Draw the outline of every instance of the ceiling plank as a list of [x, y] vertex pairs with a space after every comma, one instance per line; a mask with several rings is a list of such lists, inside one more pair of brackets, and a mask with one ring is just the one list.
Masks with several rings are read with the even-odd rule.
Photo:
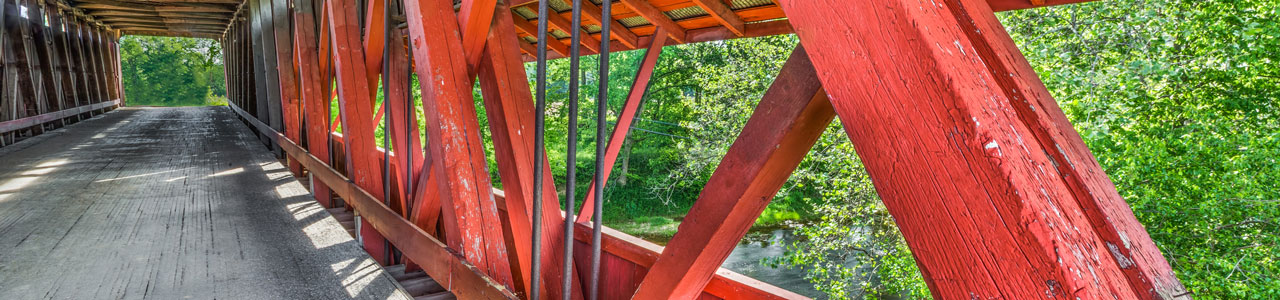
[[197, 32], [181, 31], [159, 30], [122, 30], [122, 33], [128, 35], [164, 36], [167, 37], [184, 37], [205, 38], [216, 39], [220, 37], [220, 34]]
[[680, 26], [661, 11], [646, 0], [621, 0], [622, 4], [630, 8], [649, 22], [657, 26], [661, 27], [668, 32], [669, 37], [678, 43], [684, 43], [686, 39], [687, 30]]
[[[547, 16], [548, 24], [551, 28], [558, 29], [568, 34], [572, 34], [573, 30], [571, 22], [558, 14], [550, 13]], [[580, 34], [580, 44], [593, 51], [599, 51], [600, 42], [597, 38], [593, 37], [583, 29], [577, 28]], [[513, 18], [518, 18], [518, 17], [513, 14]]]
[[[526, 34], [536, 37], [538, 36], [537, 26], [517, 14], [512, 13], [513, 22], [518, 30]], [[568, 46], [551, 36], [551, 34], [547, 32], [547, 47], [557, 53], [563, 56], [569, 56]]]
[[[626, 49], [635, 49], [639, 47], [638, 36], [632, 32], [619, 22], [610, 17], [607, 21], [613, 23], [609, 26], [612, 39], [616, 39], [629, 48]], [[596, 5], [590, 1], [584, 1], [582, 4], [583, 14], [585, 17], [598, 25], [602, 25], [606, 21], [602, 16], [602, 11], [601, 7]]]
[[696, 4], [718, 21], [737, 35], [741, 36], [745, 34], [744, 23], [733, 11], [720, 0], [692, 0]]

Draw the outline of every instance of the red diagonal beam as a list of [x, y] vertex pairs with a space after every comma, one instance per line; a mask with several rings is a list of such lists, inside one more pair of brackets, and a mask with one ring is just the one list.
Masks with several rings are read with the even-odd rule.
[[953, 0], [922, 6], [915, 1], [780, 0], [816, 67], [842, 122], [889, 212], [894, 216], [935, 298], [1067, 298], [1172, 299], [1189, 297], [1162, 256], [1006, 32], [984, 0]]
[[633, 299], [692, 299], [697, 297], [729, 254], [738, 243], [833, 119], [835, 114], [820, 85], [812, 65], [801, 48], [797, 48], [786, 63], [749, 120], [705, 186], [675, 235], [640, 284]]
[[[331, 34], [331, 48], [333, 52], [333, 64], [336, 75], [341, 109], [340, 116], [343, 121], [347, 161], [349, 165], [348, 174], [361, 188], [371, 192], [377, 199], [385, 199], [381, 169], [378, 163], [373, 157], [377, 150], [375, 140], [375, 129], [372, 116], [373, 103], [369, 89], [363, 51], [360, 44], [359, 24], [353, 15], [344, 12], [356, 11], [354, 0], [329, 0], [324, 3], [329, 16], [329, 26]], [[388, 263], [382, 239], [375, 230], [361, 230], [366, 250], [382, 264]]]
[[[524, 114], [523, 108], [532, 104], [529, 87], [522, 63], [518, 58], [517, 38], [510, 11], [504, 4], [497, 11], [495, 21], [487, 37], [489, 41], [476, 68], [481, 89], [494, 147], [494, 155], [498, 164], [499, 175], [503, 182], [521, 201], [503, 201], [505, 216], [502, 223], [509, 261], [515, 285], [513, 289], [527, 295], [532, 293], [530, 287], [531, 243], [531, 208], [526, 205], [524, 188], [532, 189], [534, 185], [529, 178], [520, 176], [522, 170], [532, 170], [532, 145], [524, 144], [523, 126], [532, 124], [530, 118], [533, 114]], [[561, 258], [557, 255], [546, 255], [544, 258]], [[529, 159], [528, 163], [516, 162], [522, 159]], [[560, 265], [558, 259], [553, 264]], [[559, 213], [557, 208], [553, 213]]]
[[[635, 117], [638, 113], [639, 107], [647, 90], [659, 57], [666, 42], [666, 36], [663, 28], [658, 28], [655, 32], [638, 71], [628, 96], [608, 143], [604, 164], [605, 168], [597, 172], [603, 172], [606, 183], [622, 146], [625, 141]], [[594, 205], [583, 205], [575, 221], [580, 222], [590, 222], [594, 211]], [[601, 183], [593, 181], [584, 199], [594, 199], [594, 186]]]
[[474, 66], [478, 64], [482, 52], [494, 18], [497, 5], [497, 0], [463, 0], [461, 4], [461, 9], [458, 14], [459, 26], [462, 32], [462, 41], [464, 54], [468, 62], [468, 66]]
[[508, 284], [512, 281], [500, 226], [497, 208], [492, 195], [473, 97], [471, 93], [472, 81], [468, 73], [456, 16], [450, 2], [406, 0], [405, 5], [416, 68], [420, 80], [430, 156], [436, 161], [428, 171], [439, 179], [439, 195], [443, 209], [446, 233], [450, 246], [462, 253], [467, 259], [501, 282]]
[[[542, 189], [545, 195], [555, 195], [554, 181], [548, 180], [538, 183], [533, 180], [534, 163], [540, 159], [545, 162], [547, 158], [535, 158], [534, 137], [533, 133], [535, 114], [528, 82], [519, 52], [521, 42], [517, 38], [509, 9], [503, 6], [498, 13], [481, 64], [477, 69], [494, 144], [494, 153], [508, 201], [502, 202], [508, 217], [504, 223], [506, 236], [515, 245], [509, 245], [508, 252], [516, 254], [511, 259], [514, 274], [522, 276], [520, 285], [529, 291], [529, 267], [532, 248], [530, 244], [532, 226], [541, 226], [543, 232], [540, 251], [545, 254], [538, 258], [544, 266], [541, 270], [541, 291], [550, 299], [558, 299], [564, 294], [559, 284], [565, 275], [577, 279], [577, 273], [563, 274], [558, 266], [563, 264], [561, 253], [565, 244], [563, 228], [563, 219], [559, 204], [550, 197], [544, 201], [541, 224], [532, 224], [532, 194], [535, 189]], [[576, 281], [569, 293], [575, 298], [581, 298], [581, 286]], [[544, 174], [551, 174], [550, 164], [544, 164]]]

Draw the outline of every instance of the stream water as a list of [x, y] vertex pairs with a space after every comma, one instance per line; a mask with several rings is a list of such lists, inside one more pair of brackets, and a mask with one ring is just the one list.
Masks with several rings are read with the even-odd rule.
[[825, 295], [814, 289], [812, 284], [804, 278], [805, 270], [798, 268], [788, 268], [784, 267], [774, 268], [762, 263], [762, 259], [782, 256], [788, 245], [800, 238], [789, 229], [778, 229], [770, 232], [751, 233], [732, 252], [722, 265], [722, 267], [747, 276], [814, 299], [826, 299]]

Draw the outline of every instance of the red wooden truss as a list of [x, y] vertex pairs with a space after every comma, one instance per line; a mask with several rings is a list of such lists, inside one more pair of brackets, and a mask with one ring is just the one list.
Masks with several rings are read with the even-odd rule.
[[[1185, 289], [994, 15], [996, 11], [1081, 2], [1077, 0], [865, 0], [650, 0], [582, 1], [578, 26], [568, 1], [508, 0], [249, 0], [227, 14], [230, 22], [221, 33], [231, 104], [269, 144], [283, 151], [295, 173], [311, 176], [315, 198], [326, 207], [348, 207], [361, 216], [363, 245], [378, 262], [420, 268], [461, 298], [590, 298], [591, 283], [598, 284], [600, 299], [780, 299], [804, 297], [719, 268], [827, 126], [839, 116], [888, 209], [898, 223], [935, 298], [1074, 298], [1167, 299], [1186, 297]], [[639, 72], [602, 155], [606, 180], [664, 46], [707, 41], [796, 33], [801, 42], [702, 191], [671, 243], [663, 248], [606, 228], [599, 245], [592, 245], [592, 205], [566, 215], [559, 206], [553, 181], [536, 179], [535, 170], [551, 173], [535, 143], [538, 111], [524, 62], [537, 60], [538, 42], [544, 42], [550, 59], [605, 51], [648, 50]], [[25, 99], [94, 99], [90, 101], [14, 103], [41, 113], [112, 100], [119, 82], [69, 71], [67, 78], [18, 77]], [[491, 134], [496, 165], [486, 162], [482, 129]], [[478, 83], [487, 124], [480, 124], [472, 90]], [[591, 247], [601, 248], [599, 276], [592, 276]], [[166, 35], [200, 35], [202, 31], [169, 25]], [[374, 131], [385, 122], [388, 145], [380, 149]], [[495, 168], [504, 189], [494, 191], [488, 169]], [[565, 217], [576, 215], [573, 236], [565, 236]], [[534, 210], [534, 193], [547, 195], [540, 212]], [[85, 88], [45, 89], [44, 81]], [[84, 49], [72, 38], [60, 53]], [[560, 256], [565, 247], [576, 249], [570, 260]], [[536, 14], [542, 4], [550, 5], [550, 14]], [[111, 47], [82, 51], [90, 57]]]

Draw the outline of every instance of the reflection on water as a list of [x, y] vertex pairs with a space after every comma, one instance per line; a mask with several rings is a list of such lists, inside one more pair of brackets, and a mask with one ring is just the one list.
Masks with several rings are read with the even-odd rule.
[[722, 267], [758, 280], [816, 299], [826, 299], [824, 295], [816, 290], [804, 277], [805, 269], [784, 267], [774, 268], [761, 263], [763, 259], [783, 256], [787, 246], [800, 238], [788, 229], [778, 229], [771, 232], [750, 233], [743, 240], [732, 252], [722, 265]]

